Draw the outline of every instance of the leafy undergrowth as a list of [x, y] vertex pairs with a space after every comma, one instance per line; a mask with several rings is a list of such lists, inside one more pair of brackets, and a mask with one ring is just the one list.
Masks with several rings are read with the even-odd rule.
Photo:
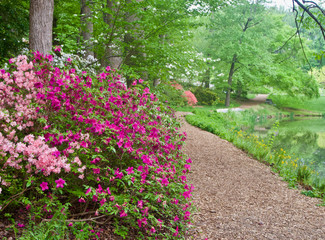
[[286, 153], [284, 149], [278, 150], [280, 151], [272, 150], [272, 146], [274, 138], [277, 133], [278, 124], [277, 122], [273, 128], [273, 132], [268, 142], [265, 142], [253, 134], [249, 134], [241, 130], [239, 123], [233, 113], [226, 114], [220, 113], [212, 113], [205, 111], [200, 111], [196, 110], [195, 115], [187, 115], [186, 119], [190, 124], [217, 135], [224, 139], [233, 143], [237, 147], [244, 150], [257, 159], [266, 164], [271, 166], [277, 172], [287, 181], [292, 188], [299, 185], [307, 190], [309, 196], [324, 198], [325, 196], [325, 180], [320, 178], [317, 173], [307, 166], [300, 164], [297, 158], [294, 158]]
[[[201, 106], [186, 106], [180, 107], [176, 106], [172, 107], [175, 111], [186, 112], [192, 112], [196, 110], [202, 110], [213, 111], [217, 109], [222, 109], [227, 108], [223, 105], [225, 104], [216, 104], [218, 105], [210, 106], [205, 106], [207, 105]], [[229, 108], [233, 108], [238, 107], [241, 105], [237, 103], [232, 103], [229, 107]]]
[[[186, 134], [178, 134], [178, 125], [171, 110], [163, 105], [140, 80], [134, 80], [131, 88], [126, 88], [115, 71], [108, 67], [102, 72], [96, 75], [74, 68], [70, 58], [65, 61], [65, 67], [54, 67], [51, 55], [44, 56], [35, 52], [30, 56], [20, 56], [10, 60], [9, 68], [0, 70], [0, 218], [5, 221], [13, 221], [12, 228], [16, 233], [18, 228], [24, 229], [20, 239], [99, 239], [101, 233], [93, 225], [106, 224], [112, 225], [116, 234], [123, 238], [156, 239], [174, 239], [183, 237], [189, 223], [191, 204], [190, 200], [193, 187], [187, 184], [186, 174], [190, 169], [191, 160], [186, 158], [181, 150]], [[30, 220], [28, 226], [15, 221], [16, 212], [24, 213]]]

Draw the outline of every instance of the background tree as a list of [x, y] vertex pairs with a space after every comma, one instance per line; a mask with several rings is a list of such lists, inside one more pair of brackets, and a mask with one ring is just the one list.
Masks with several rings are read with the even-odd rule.
[[28, 19], [29, 17], [29, 1], [25, 0], [19, 0], [15, 1], [7, 0], [2, 0], [0, 3], [0, 63], [7, 61], [7, 59], [14, 56], [18, 54], [21, 49], [27, 46], [29, 23]]
[[82, 41], [84, 45], [86, 51], [85, 56], [90, 56], [88, 55], [94, 56], [94, 52], [92, 50], [92, 44], [91, 40], [93, 31], [93, 22], [91, 21], [92, 13], [90, 6], [89, 7], [90, 1], [86, 0], [81, 0], [81, 27], [82, 25], [81, 31]]
[[201, 47], [206, 57], [210, 55], [212, 59], [222, 59], [213, 63], [214, 67], [219, 70], [213, 73], [217, 75], [213, 81], [215, 88], [226, 92], [225, 105], [229, 107], [230, 101], [230, 92], [236, 93], [237, 97], [245, 96], [248, 91], [267, 86], [290, 94], [301, 94], [309, 96], [317, 96], [318, 90], [315, 80], [308, 75], [307, 70], [302, 69], [306, 63], [305, 59], [306, 51], [311, 57], [311, 53], [307, 45], [302, 50], [300, 41], [305, 43], [308, 41], [294, 37], [295, 29], [286, 24], [283, 20], [284, 15], [280, 15], [265, 7], [262, 1], [252, 2], [243, 0], [239, 1], [237, 5], [228, 6], [211, 14], [210, 19], [205, 31], [205, 50]]
[[29, 39], [30, 49], [33, 50], [38, 51], [42, 53], [47, 53], [52, 50], [52, 34], [53, 18], [54, 4], [54, 0], [30, 0], [30, 24]]

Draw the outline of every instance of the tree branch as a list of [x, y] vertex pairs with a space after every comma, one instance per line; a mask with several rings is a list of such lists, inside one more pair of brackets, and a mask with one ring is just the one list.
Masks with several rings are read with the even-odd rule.
[[[308, 13], [308, 14], [314, 21], [319, 27], [323, 36], [323, 37], [325, 41], [325, 30], [323, 26], [314, 14], [310, 11], [308, 7], [307, 7], [297, 0], [291, 0], [296, 3], [297, 3], [299, 7], [303, 9], [304, 11]], [[322, 12], [323, 15], [325, 15], [324, 12], [324, 10], [317, 5], [317, 4], [312, 1], [308, 1], [302, 0], [304, 4], [305, 3], [311, 3]], [[293, 7], [293, 11], [296, 11], [298, 15], [298, 13], [297, 10]]]

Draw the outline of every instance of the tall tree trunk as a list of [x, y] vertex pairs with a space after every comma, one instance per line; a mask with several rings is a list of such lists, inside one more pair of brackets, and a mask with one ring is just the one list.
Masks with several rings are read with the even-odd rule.
[[227, 89], [225, 105], [227, 107], [229, 107], [230, 103], [231, 86], [232, 84], [232, 78], [235, 71], [235, 64], [237, 59], [237, 55], [235, 53], [232, 60], [231, 66], [228, 77], [228, 89]]
[[209, 89], [210, 87], [210, 68], [209, 66], [205, 72], [204, 83], [204, 87]]
[[82, 27], [81, 35], [82, 35], [84, 43], [83, 44], [85, 47], [86, 48], [86, 52], [85, 57], [90, 56], [88, 55], [94, 56], [94, 52], [92, 50], [92, 44], [91, 39], [93, 31], [93, 24], [91, 20], [92, 12], [89, 6], [89, 1], [87, 0], [81, 0], [81, 22], [83, 26]]
[[205, 72], [204, 81], [204, 87], [206, 88], [210, 88], [210, 63], [209, 59], [211, 55], [210, 54], [206, 55], [208, 56], [207, 64], [207, 68]]
[[37, 51], [45, 54], [50, 52], [52, 48], [52, 32], [53, 18], [54, 4], [54, 0], [30, 0], [30, 31], [29, 36], [30, 50]]
[[115, 16], [110, 15], [112, 14], [104, 13], [103, 17], [103, 21], [107, 24], [107, 29], [108, 27], [111, 31], [109, 38], [108, 38], [106, 43], [104, 43], [104, 56], [100, 59], [102, 67], [103, 66], [110, 66], [115, 69], [117, 69], [120, 65], [122, 61], [122, 58], [118, 56], [122, 54], [121, 53], [120, 50], [114, 49], [113, 48], [112, 44], [115, 28], [114, 24], [116, 20], [116, 19], [120, 13], [120, 4], [118, 7], [114, 6], [113, 1], [114, 0], [106, 0], [106, 5], [103, 5], [103, 8], [107, 8], [112, 10], [115, 12]]
[[[139, 46], [135, 46], [135, 41], [137, 38], [139, 33], [135, 33], [131, 34], [129, 33], [130, 29], [130, 26], [127, 26], [125, 29], [125, 31], [129, 32], [124, 35], [124, 40], [125, 46], [123, 50], [123, 58], [124, 58], [122, 63], [128, 66], [132, 67], [136, 67], [137, 65], [137, 61], [139, 61], [139, 58], [144, 57], [144, 54], [139, 50]], [[135, 14], [126, 13], [125, 20], [130, 23], [131, 23], [137, 20], [138, 18]], [[127, 81], [127, 87], [131, 86], [132, 81]], [[132, 3], [132, 0], [126, 0], [127, 3]], [[136, 2], [139, 2], [143, 0], [141, 0], [136, 0]], [[135, 28], [138, 26], [134, 26]], [[129, 77], [126, 78], [129, 79]]]

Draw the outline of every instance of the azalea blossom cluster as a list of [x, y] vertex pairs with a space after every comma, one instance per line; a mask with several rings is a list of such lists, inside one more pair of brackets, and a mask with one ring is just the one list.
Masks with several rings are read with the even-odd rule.
[[195, 96], [191, 91], [187, 90], [188, 91], [184, 91], [184, 96], [185, 96], [187, 100], [189, 105], [192, 106], [196, 104], [198, 102]]
[[[186, 175], [190, 170], [191, 160], [186, 158], [181, 149], [186, 135], [178, 132], [177, 124], [173, 115], [143, 83], [142, 79], [134, 80], [131, 88], [126, 88], [117, 72], [109, 67], [95, 76], [85, 71], [78, 74], [68, 61], [64, 68], [54, 67], [52, 55], [44, 56], [38, 52], [33, 54], [30, 62], [25, 55], [10, 60], [9, 71], [0, 70], [0, 174], [2, 189], [0, 196], [0, 205], [5, 204], [5, 198], [1, 198], [4, 194], [15, 194], [26, 191], [26, 181], [31, 179], [29, 188], [34, 189], [44, 197], [62, 194], [60, 201], [76, 201], [80, 205], [71, 207], [70, 212], [86, 211], [93, 212], [97, 215], [114, 215], [120, 223], [124, 223], [149, 235], [169, 234], [177, 237], [186, 229], [185, 225], [190, 221], [191, 193], [194, 187], [187, 183]], [[15, 189], [10, 189], [11, 182], [15, 182]]]
[[187, 90], [185, 92], [184, 90], [182, 86], [182, 85], [179, 84], [175, 82], [171, 84], [171, 86], [178, 90], [184, 91], [183, 94], [182, 97], [185, 98], [186, 98], [188, 105], [193, 106], [198, 102], [197, 98], [195, 96], [191, 91]]

